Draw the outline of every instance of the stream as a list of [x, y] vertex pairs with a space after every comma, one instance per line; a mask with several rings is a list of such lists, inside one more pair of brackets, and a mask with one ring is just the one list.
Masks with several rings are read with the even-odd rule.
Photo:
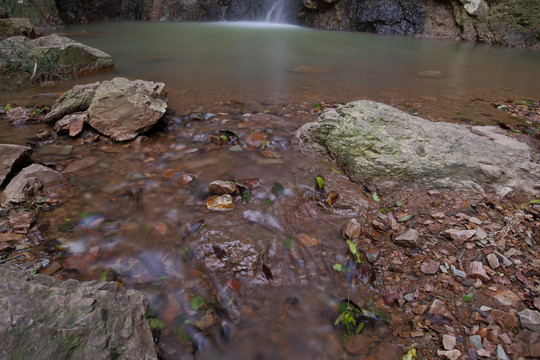
[[[287, 25], [250, 23], [179, 23], [105, 22], [65, 27], [61, 32], [71, 38], [109, 53], [115, 62], [115, 71], [22, 90], [0, 92], [1, 101], [22, 105], [51, 103], [56, 96], [75, 85], [119, 76], [165, 82], [171, 114], [150, 136], [130, 143], [93, 142], [90, 135], [75, 139], [60, 136], [53, 144], [39, 143], [31, 160], [49, 165], [61, 171], [76, 163], [78, 169], [68, 172], [69, 186], [59, 191], [57, 204], [38, 216], [39, 227], [46, 229], [44, 245], [62, 250], [61, 267], [71, 270], [62, 276], [86, 280], [115, 280], [129, 288], [140, 290], [148, 297], [159, 350], [164, 359], [204, 358], [255, 359], [400, 358], [406, 346], [387, 326], [382, 315], [369, 323], [363, 333], [379, 340], [360, 357], [342, 351], [343, 330], [334, 328], [335, 308], [340, 301], [351, 301], [365, 309], [380, 300], [378, 286], [385, 281], [366, 260], [353, 274], [343, 275], [332, 270], [334, 263], [353, 265], [340, 234], [344, 223], [351, 217], [377, 216], [378, 204], [365, 194], [361, 185], [352, 183], [336, 164], [325, 156], [310, 159], [296, 151], [292, 133], [302, 124], [315, 120], [321, 107], [364, 98], [388, 103], [433, 120], [475, 124], [520, 123], [490, 104], [502, 99], [536, 99], [540, 93], [540, 53], [466, 43], [353, 33], [316, 31]], [[249, 200], [236, 195], [234, 211], [208, 212], [205, 202], [209, 195], [208, 184], [215, 180], [235, 181], [250, 189]], [[3, 120], [0, 124], [0, 142], [24, 144], [29, 137], [47, 126], [42, 124], [14, 127]], [[321, 176], [341, 200], [332, 205], [317, 194], [315, 177]], [[389, 264], [393, 256], [382, 248], [379, 268]], [[378, 250], [376, 239], [372, 239], [367, 250]], [[215, 141], [216, 137], [226, 136], [226, 142]]]

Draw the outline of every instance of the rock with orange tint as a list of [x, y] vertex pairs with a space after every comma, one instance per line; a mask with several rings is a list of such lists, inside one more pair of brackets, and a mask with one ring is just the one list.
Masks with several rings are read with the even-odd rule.
[[211, 196], [206, 200], [206, 204], [207, 208], [211, 211], [230, 211], [234, 209], [234, 201], [233, 199], [230, 195], [226, 194], [228, 195], [217, 195]]

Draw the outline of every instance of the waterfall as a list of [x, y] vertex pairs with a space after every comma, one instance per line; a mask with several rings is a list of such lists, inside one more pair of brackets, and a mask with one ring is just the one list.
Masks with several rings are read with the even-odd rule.
[[271, 6], [267, 13], [266, 14], [264, 21], [267, 22], [280, 23], [284, 23], [286, 14], [285, 11], [286, 0], [272, 0]]

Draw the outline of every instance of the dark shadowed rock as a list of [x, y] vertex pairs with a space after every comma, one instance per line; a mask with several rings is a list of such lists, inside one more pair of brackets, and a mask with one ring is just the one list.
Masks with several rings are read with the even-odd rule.
[[297, 130], [297, 136], [306, 142], [311, 134], [313, 140], [325, 146], [333, 157], [345, 165], [350, 175], [358, 181], [364, 181], [372, 178], [389, 183], [402, 180], [415, 182], [432, 187], [467, 188], [481, 191], [493, 188], [500, 196], [515, 190], [521, 190], [532, 193], [538, 190], [533, 187], [540, 182], [540, 165], [531, 161], [530, 149], [527, 145], [502, 134], [495, 127], [470, 127], [456, 124], [432, 122], [406, 113], [387, 105], [370, 101], [356, 101], [325, 112], [321, 115], [316, 123], [309, 123]]
[[126, 290], [113, 282], [95, 283], [97, 282], [81, 283], [75, 280], [62, 281], [48, 276], [27, 274], [19, 270], [0, 265], [0, 335], [2, 339], [0, 346], [0, 354], [9, 354], [9, 359], [28, 359], [32, 358], [49, 359], [138, 359], [145, 360], [156, 359], [151, 332], [145, 317], [148, 302], [142, 294], [134, 290]]
[[76, 42], [56, 34], [52, 34], [32, 40], [22, 36], [14, 36], [0, 42], [0, 74], [3, 78], [2, 87], [12, 87], [16, 85], [26, 85], [51, 80], [63, 80], [78, 76], [100, 71], [110, 70], [114, 66], [111, 57], [107, 54], [99, 50]]
[[0, 8], [3, 8], [9, 16], [15, 18], [28, 18], [34, 26], [45, 27], [53, 27], [61, 23], [58, 13], [55, 0], [0, 0]]
[[0, 39], [7, 38], [13, 36], [24, 36], [33, 39], [41, 36], [40, 32], [34, 28], [28, 19], [24, 18], [8, 18], [4, 19], [0, 19]]
[[32, 149], [24, 146], [7, 144], [0, 144], [0, 186], [2, 186], [6, 180], [12, 175], [20, 168], [28, 163], [32, 154]]
[[140, 80], [130, 81], [124, 78], [115, 78], [110, 81], [104, 81], [97, 88], [94, 97], [88, 109], [89, 118], [88, 122], [93, 128], [117, 141], [131, 140], [141, 133], [150, 129], [165, 113], [167, 106], [166, 98], [167, 94], [162, 83], [157, 83]]
[[66, 180], [61, 174], [56, 171], [42, 165], [36, 164], [32, 164], [24, 169], [11, 180], [4, 190], [4, 199], [2, 199], [2, 204], [13, 203], [19, 203], [25, 201], [28, 196], [33, 196], [40, 190], [44, 190], [65, 184]]

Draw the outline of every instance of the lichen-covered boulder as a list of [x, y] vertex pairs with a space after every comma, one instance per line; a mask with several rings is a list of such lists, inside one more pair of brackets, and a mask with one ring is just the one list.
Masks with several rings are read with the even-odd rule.
[[28, 359], [32, 358], [64, 360], [73, 359], [130, 359], [153, 360], [157, 358], [149, 326], [145, 318], [147, 301], [143, 295], [137, 291], [124, 289], [113, 282], [98, 283], [94, 282], [82, 283], [75, 280], [62, 281], [48, 276], [28, 274], [14, 268], [0, 265], [0, 351], [0, 357], [12, 359]]
[[54, 103], [51, 107], [51, 111], [45, 116], [44, 121], [49, 122], [60, 120], [66, 115], [81, 111], [86, 111], [90, 105], [94, 97], [96, 89], [100, 83], [98, 82], [82, 85], [76, 85], [70, 90], [61, 95]]
[[5, 88], [10, 88], [14, 86], [24, 86], [34, 83], [51, 80], [63, 80], [78, 76], [96, 72], [109, 70], [114, 67], [112, 59], [109, 55], [100, 50], [82, 44], [56, 34], [52, 34], [32, 40], [22, 36], [16, 36], [8, 38], [0, 42], [0, 74], [2, 78], [0, 85]]
[[315, 123], [306, 124], [297, 131], [297, 136], [304, 141], [312, 140], [326, 147], [333, 157], [345, 166], [352, 177], [359, 181], [363, 181], [375, 178], [380, 182], [410, 181], [433, 187], [472, 188], [481, 191], [491, 189], [500, 195], [504, 195], [516, 189], [536, 194], [540, 189], [536, 188], [540, 182], [540, 165], [532, 161], [529, 146], [503, 134], [495, 127], [470, 127], [456, 124], [432, 122], [409, 114], [387, 105], [370, 101], [357, 101], [324, 112]]

